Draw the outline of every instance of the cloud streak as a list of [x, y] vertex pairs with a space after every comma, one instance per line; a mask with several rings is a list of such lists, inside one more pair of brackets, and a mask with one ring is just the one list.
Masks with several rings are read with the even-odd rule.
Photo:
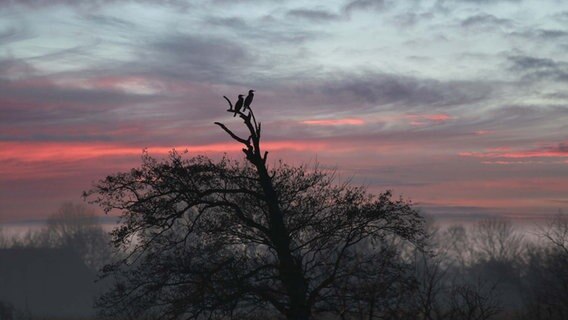
[[[547, 146], [526, 150], [515, 150], [507, 147], [484, 151], [485, 152], [461, 152], [459, 156], [481, 158], [498, 158], [513, 159], [536, 158], [568, 158], [568, 145], [565, 141], [557, 145]], [[505, 165], [505, 162], [500, 163]]]
[[352, 125], [357, 126], [364, 125], [365, 121], [361, 119], [355, 118], [345, 118], [343, 119], [330, 119], [312, 120], [308, 120], [302, 121], [302, 123], [310, 125], [329, 126], [333, 126]]

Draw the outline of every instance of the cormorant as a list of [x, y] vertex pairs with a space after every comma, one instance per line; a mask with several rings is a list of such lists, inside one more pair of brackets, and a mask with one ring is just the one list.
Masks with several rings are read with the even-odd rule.
[[248, 96], [246, 98], [244, 102], [244, 105], [245, 109], [250, 107], [251, 102], [252, 103], [254, 96], [253, 92], [255, 91], [253, 90], [249, 90]]
[[238, 95], [238, 100], [235, 105], [235, 110], [234, 117], [236, 116], [238, 112], [240, 112], [241, 109], [243, 105], [243, 99], [244, 95]]

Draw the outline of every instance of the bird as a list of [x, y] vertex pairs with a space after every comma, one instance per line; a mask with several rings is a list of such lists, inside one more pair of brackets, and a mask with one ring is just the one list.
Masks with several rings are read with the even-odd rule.
[[238, 100], [235, 105], [234, 116], [234, 118], [241, 109], [243, 105], [243, 99], [244, 95], [238, 95]]
[[249, 90], [248, 96], [246, 98], [244, 102], [244, 105], [245, 109], [248, 108], [250, 109], [250, 104], [252, 103], [254, 96], [254, 90]]

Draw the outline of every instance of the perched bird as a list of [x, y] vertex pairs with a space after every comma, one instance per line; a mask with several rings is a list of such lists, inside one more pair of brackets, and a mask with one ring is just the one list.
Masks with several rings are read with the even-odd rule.
[[251, 102], [252, 103], [254, 96], [254, 90], [249, 90], [248, 96], [246, 98], [244, 102], [244, 105], [245, 109], [250, 107]]
[[241, 109], [243, 105], [243, 99], [244, 95], [238, 95], [238, 100], [235, 105], [235, 110], [234, 117], [236, 116], [238, 112], [240, 112]]

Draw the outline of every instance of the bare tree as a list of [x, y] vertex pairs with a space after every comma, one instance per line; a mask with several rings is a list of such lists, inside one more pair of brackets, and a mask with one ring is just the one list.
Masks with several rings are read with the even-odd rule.
[[475, 246], [467, 230], [461, 225], [453, 225], [446, 229], [440, 239], [438, 239], [438, 245], [442, 247], [448, 262], [463, 270], [473, 262], [475, 258]]
[[97, 270], [106, 264], [110, 262], [111, 254], [110, 238], [107, 232], [104, 231], [94, 209], [90, 208], [84, 204], [76, 204], [71, 202], [67, 202], [62, 204], [55, 212], [48, 217], [45, 227], [37, 231], [30, 230], [21, 236], [12, 239], [10, 246], [21, 247], [67, 248], [78, 254], [88, 267]]
[[10, 246], [10, 242], [8, 238], [5, 235], [3, 231], [2, 227], [0, 227], [0, 249], [2, 248], [6, 248]]
[[517, 257], [521, 255], [524, 247], [523, 236], [516, 232], [510, 221], [503, 219], [489, 219], [478, 222], [473, 230], [472, 240], [479, 259], [505, 262], [510, 262], [515, 261]]
[[447, 319], [474, 320], [485, 320], [490, 319], [498, 314], [501, 310], [495, 284], [489, 285], [487, 282], [478, 280], [478, 282], [456, 285], [451, 288], [449, 301], [450, 307]]
[[526, 297], [524, 319], [532, 319], [537, 320], [544, 319], [555, 320], [568, 319], [568, 218], [560, 214], [551, 221], [545, 228], [541, 230], [540, 236], [545, 242], [540, 247], [534, 246], [528, 253], [528, 261], [526, 269], [525, 282], [526, 287], [525, 292]]
[[250, 108], [234, 110], [228, 98], [230, 115], [236, 112], [244, 122], [249, 135], [241, 138], [222, 123], [215, 123], [242, 145], [247, 162], [241, 163], [224, 158], [217, 162], [201, 156], [186, 159], [174, 151], [167, 160], [158, 161], [145, 154], [141, 168], [109, 176], [85, 195], [108, 211], [117, 209], [122, 212], [121, 225], [112, 232], [115, 247], [131, 252], [127, 258], [106, 267], [105, 271], [118, 279], [114, 289], [101, 298], [100, 305], [104, 315], [114, 316], [120, 313], [126, 305], [135, 310], [157, 311], [167, 319], [234, 318], [285, 317], [289, 319], [309, 319], [319, 312], [334, 312], [328, 305], [340, 301], [336, 297], [341, 284], [364, 283], [365, 271], [391, 258], [382, 251], [386, 239], [396, 237], [420, 246], [422, 237], [422, 217], [403, 199], [393, 200], [390, 191], [373, 197], [361, 187], [334, 183], [333, 175], [317, 169], [309, 170], [305, 167], [292, 167], [281, 163], [272, 168], [267, 167], [267, 153], [261, 149], [261, 127]]
[[560, 213], [548, 224], [546, 228], [542, 229], [539, 235], [546, 241], [554, 248], [568, 255], [568, 216]]
[[41, 237], [49, 247], [67, 247], [78, 253], [86, 264], [94, 269], [98, 269], [110, 261], [111, 254], [110, 239], [108, 235], [103, 229], [94, 209], [88, 207], [84, 204], [77, 204], [70, 202], [66, 202], [61, 205], [57, 211], [48, 217], [47, 222], [47, 227]]
[[14, 320], [16, 317], [16, 313], [17, 313], [14, 307], [11, 303], [2, 301], [0, 301], [0, 319], [5, 320]]
[[484, 275], [475, 270], [477, 261], [473, 260], [470, 253], [465, 253], [471, 245], [470, 238], [465, 228], [458, 226], [453, 226], [442, 232], [437, 228], [429, 228], [426, 250], [416, 252], [414, 262], [418, 289], [414, 295], [417, 310], [414, 319], [436, 320], [473, 319], [486, 320], [494, 317], [501, 311], [499, 293], [496, 289], [496, 282], [491, 279], [485, 279]]

